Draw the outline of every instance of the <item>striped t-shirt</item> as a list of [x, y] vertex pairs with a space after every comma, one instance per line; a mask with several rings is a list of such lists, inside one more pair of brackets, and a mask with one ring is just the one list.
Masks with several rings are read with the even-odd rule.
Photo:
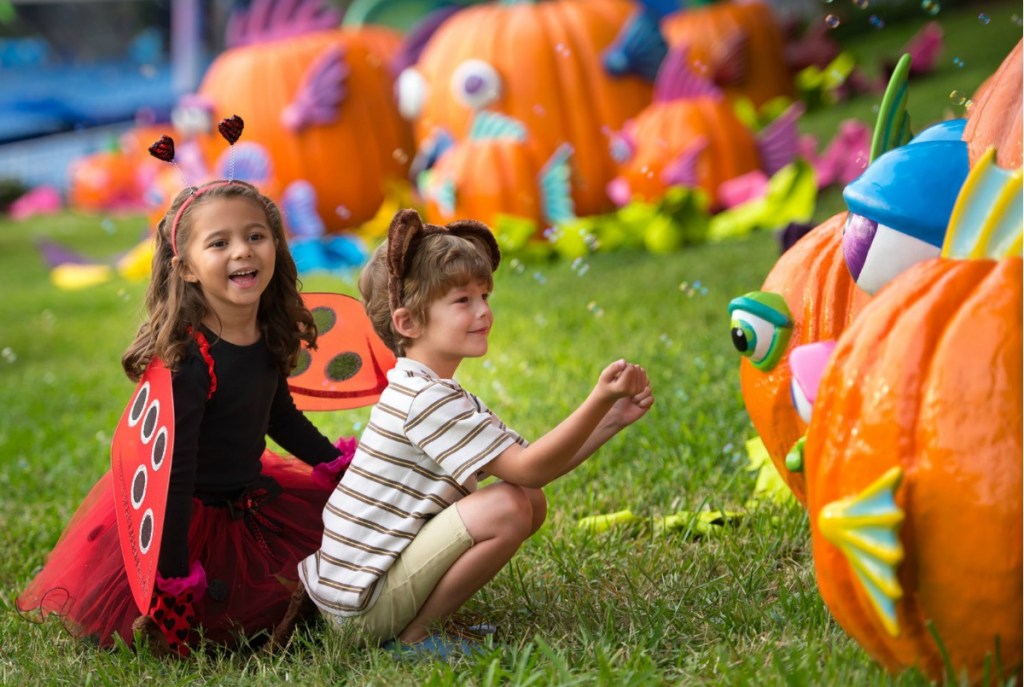
[[476, 489], [476, 473], [515, 442], [525, 446], [526, 442], [501, 422], [477, 397], [461, 388], [454, 380], [440, 378], [424, 364], [402, 357], [388, 374], [388, 384], [373, 410], [352, 461], [323, 511], [324, 533], [320, 549], [299, 563], [299, 574], [311, 598], [323, 611], [337, 615], [356, 615], [366, 612], [375, 602], [381, 578], [429, 519]]

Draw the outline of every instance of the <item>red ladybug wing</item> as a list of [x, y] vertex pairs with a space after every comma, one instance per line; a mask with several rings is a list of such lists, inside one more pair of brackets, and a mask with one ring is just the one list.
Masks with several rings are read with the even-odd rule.
[[299, 363], [288, 381], [295, 404], [300, 410], [319, 411], [350, 409], [374, 404], [387, 384], [386, 374], [396, 363], [395, 356], [377, 335], [360, 301], [348, 295], [332, 293], [303, 293], [303, 300], [314, 316], [318, 329], [317, 350], [313, 351], [303, 348]]
[[174, 415], [171, 373], [159, 360], [153, 359], [146, 370], [121, 418], [114, 435], [111, 451], [111, 466], [121, 550], [134, 599], [142, 614], [148, 611], [153, 592], [165, 516], [174, 440]]

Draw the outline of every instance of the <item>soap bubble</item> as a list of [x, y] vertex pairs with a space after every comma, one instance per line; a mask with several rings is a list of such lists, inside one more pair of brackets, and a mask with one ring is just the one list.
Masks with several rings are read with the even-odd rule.
[[828, 27], [833, 29], [838, 27], [841, 23], [840, 18], [836, 15], [832, 14], [828, 14], [825, 18], [825, 22]]
[[954, 57], [953, 59], [953, 63], [955, 67], [959, 68], [963, 68], [964, 64], [964, 61], [959, 57]]
[[953, 90], [949, 96], [950, 101], [956, 105], [963, 106], [967, 99], [965, 94], [958, 90]]
[[596, 317], [601, 317], [604, 315], [604, 311], [596, 301], [592, 301], [587, 304], [587, 309], [590, 313]]
[[941, 4], [936, 0], [922, 0], [921, 7], [927, 14], [934, 16], [938, 14], [941, 10]]
[[17, 359], [17, 355], [14, 350], [10, 347], [4, 347], [0, 352], [0, 356], [6, 363], [13, 364]]
[[885, 24], [884, 20], [876, 15], [871, 15], [869, 18], [869, 22], [872, 27], [876, 29], [880, 29], [884, 28]]
[[988, 25], [991, 20], [989, 16], [983, 13], [979, 13], [978, 18], [979, 22], [983, 25]]
[[869, 5], [869, 0], [852, 0], [852, 4], [856, 7], [861, 10], [866, 9]]

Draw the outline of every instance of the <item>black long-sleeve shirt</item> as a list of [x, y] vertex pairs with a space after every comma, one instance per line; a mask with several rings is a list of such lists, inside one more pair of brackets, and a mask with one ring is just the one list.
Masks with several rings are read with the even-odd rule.
[[203, 331], [211, 343], [210, 352], [215, 364], [216, 389], [208, 401], [211, 380], [208, 366], [195, 342], [191, 342], [188, 353], [172, 376], [175, 429], [172, 465], [165, 521], [158, 568], [164, 578], [185, 576], [189, 573], [188, 535], [194, 495], [232, 500], [260, 476], [261, 458], [268, 435], [289, 453], [311, 465], [333, 460], [341, 453], [295, 406], [287, 386], [287, 378], [277, 370], [272, 357], [263, 340], [248, 346], [238, 346], [216, 338], [211, 332]]

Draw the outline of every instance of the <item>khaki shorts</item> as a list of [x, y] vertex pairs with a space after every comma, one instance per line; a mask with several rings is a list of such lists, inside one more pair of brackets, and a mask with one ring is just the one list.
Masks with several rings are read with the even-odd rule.
[[396, 560], [381, 582], [382, 588], [374, 605], [364, 614], [347, 619], [368, 639], [386, 640], [397, 636], [415, 617], [441, 578], [449, 569], [474, 543], [454, 503], [427, 522], [413, 540]]

